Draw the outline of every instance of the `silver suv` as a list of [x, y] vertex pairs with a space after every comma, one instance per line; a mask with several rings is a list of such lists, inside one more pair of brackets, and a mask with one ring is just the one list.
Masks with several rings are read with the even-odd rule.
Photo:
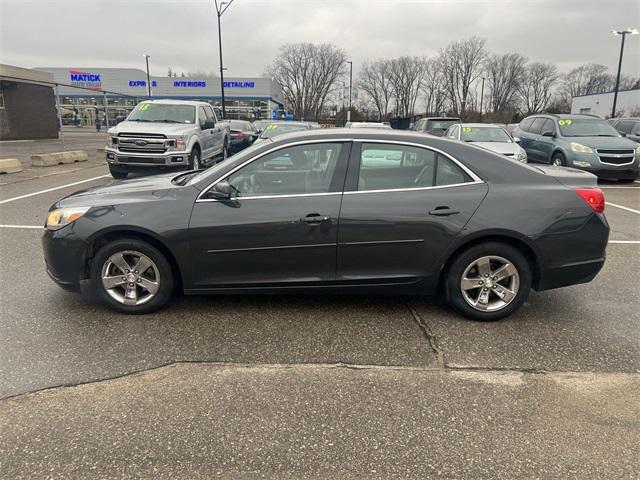
[[106, 160], [113, 178], [124, 178], [132, 171], [152, 168], [185, 167], [196, 170], [205, 167], [219, 159], [226, 160], [230, 137], [229, 130], [225, 123], [219, 122], [211, 105], [205, 102], [172, 100], [150, 100], [139, 103], [125, 121], [108, 130], [108, 144], [105, 149]]

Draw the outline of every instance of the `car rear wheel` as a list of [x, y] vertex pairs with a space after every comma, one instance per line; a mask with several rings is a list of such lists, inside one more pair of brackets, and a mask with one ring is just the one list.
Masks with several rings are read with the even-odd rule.
[[551, 164], [555, 166], [564, 166], [566, 165], [566, 161], [564, 155], [560, 154], [562, 153], [557, 153], [552, 157], [552, 161]]
[[171, 267], [164, 255], [155, 247], [145, 242], [134, 239], [124, 239], [111, 242], [100, 249], [95, 256], [92, 263], [92, 279], [99, 297], [115, 309], [123, 313], [136, 314], [149, 313], [162, 307], [170, 298], [173, 287], [173, 277]]
[[470, 319], [482, 321], [492, 321], [506, 317], [521, 307], [529, 293], [531, 285], [531, 267], [522, 253], [510, 245], [496, 242], [489, 242], [474, 246], [464, 251], [456, 257], [447, 272], [446, 281], [446, 291], [447, 299], [451, 306]]

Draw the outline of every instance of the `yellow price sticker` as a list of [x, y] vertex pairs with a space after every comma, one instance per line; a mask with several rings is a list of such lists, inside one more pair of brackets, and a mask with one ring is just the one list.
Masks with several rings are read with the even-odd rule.
[[140, 110], [143, 111], [147, 110], [150, 106], [149, 104], [144, 104], [140, 106]]
[[277, 124], [269, 124], [266, 128], [267, 130], [271, 130], [279, 128]]
[[562, 126], [568, 125], [570, 125], [572, 124], [572, 120], [570, 119], [566, 119], [564, 120], [560, 120], [559, 119], [558, 124]]
[[470, 127], [463, 127], [463, 129], [462, 129], [464, 133], [470, 133], [472, 132], [472, 128]]

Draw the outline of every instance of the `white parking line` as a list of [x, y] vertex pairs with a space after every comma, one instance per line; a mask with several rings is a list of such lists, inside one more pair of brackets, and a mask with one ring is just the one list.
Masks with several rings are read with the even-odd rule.
[[640, 240], [609, 240], [608, 243], [611, 244], [640, 244]]
[[0, 228], [5, 228], [24, 229], [44, 229], [44, 226], [21, 225], [20, 225], [0, 225]]
[[609, 202], [605, 202], [607, 206], [608, 205], [611, 206], [628, 211], [634, 213], [639, 214], [640, 216], [640, 211], [624, 206]]
[[111, 176], [107, 174], [79, 181], [64, 185], [43, 190], [11, 198], [3, 200], [0, 200], [0, 204], [8, 203], [41, 194], [50, 192], [89, 182]]

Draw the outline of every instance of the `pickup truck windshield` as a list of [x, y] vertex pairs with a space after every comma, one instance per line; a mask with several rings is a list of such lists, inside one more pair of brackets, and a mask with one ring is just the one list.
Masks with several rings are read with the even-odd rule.
[[169, 123], [194, 124], [195, 120], [195, 107], [188, 105], [159, 104], [151, 103], [141, 103], [136, 107], [128, 118], [128, 121], [150, 122]]
[[489, 142], [512, 143], [511, 137], [501, 128], [497, 127], [466, 127], [462, 126], [461, 140], [469, 142]]
[[593, 136], [619, 137], [620, 135], [613, 127], [603, 120], [593, 119], [561, 119], [557, 121], [561, 134], [566, 137]]

